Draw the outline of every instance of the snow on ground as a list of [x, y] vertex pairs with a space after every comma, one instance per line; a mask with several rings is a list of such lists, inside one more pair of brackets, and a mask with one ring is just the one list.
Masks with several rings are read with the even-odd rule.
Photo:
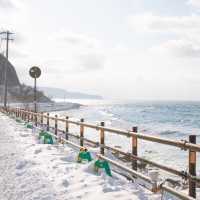
[[114, 177], [109, 177], [102, 173], [98, 175], [93, 172], [93, 163], [80, 164], [76, 162], [78, 151], [67, 146], [59, 145], [52, 145], [40, 144], [35, 135], [32, 131], [25, 128], [24, 125], [18, 123], [6, 116], [0, 113], [0, 178], [0, 200], [62, 200], [83, 199], [92, 200], [105, 199], [110, 200], [115, 199], [126, 200], [130, 199], [155, 200], [160, 199], [160, 195], [155, 195], [138, 185], [128, 181], [123, 177], [113, 172]]

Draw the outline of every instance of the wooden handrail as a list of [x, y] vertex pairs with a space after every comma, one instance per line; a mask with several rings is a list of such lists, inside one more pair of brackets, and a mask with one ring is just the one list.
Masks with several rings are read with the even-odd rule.
[[144, 163], [150, 164], [151, 165], [155, 167], [158, 167], [160, 169], [168, 172], [179, 176], [185, 178], [190, 178], [188, 177], [190, 176], [182, 171], [177, 170], [170, 167], [165, 166], [149, 160], [143, 158], [138, 156], [135, 156], [129, 153], [127, 153], [117, 148], [112, 147], [108, 146], [105, 146], [105, 149], [111, 150], [119, 153], [130, 158], [132, 160], [138, 160]]
[[162, 184], [161, 189], [170, 193], [177, 197], [182, 199], [183, 200], [195, 200], [195, 198], [193, 198], [179, 191], [177, 191], [174, 189], [170, 187], [163, 185]]
[[[189, 143], [188, 141], [176, 141], [168, 139], [158, 137], [141, 133], [137, 133], [132, 131], [123, 130], [114, 128], [106, 127], [101, 127], [100, 125], [96, 125], [88, 123], [78, 121], [63, 119], [65, 118], [58, 118], [57, 120], [62, 122], [66, 122], [77, 125], [81, 125], [85, 127], [94, 129], [98, 130], [102, 129], [107, 132], [114, 133], [119, 135], [123, 135], [129, 137], [135, 136], [136, 138], [144, 140], [154, 142], [166, 145], [168, 145], [180, 148], [186, 150], [193, 150], [199, 152], [200, 152], [200, 145], [196, 144]], [[41, 116], [42, 114], [38, 113], [31, 112], [27, 111], [22, 111], [24, 112], [28, 112], [28, 113]], [[49, 117], [49, 119], [53, 120], [57, 119], [54, 117]], [[43, 115], [46, 119], [47, 116], [43, 114]]]
[[111, 160], [111, 159], [100, 154], [97, 154], [98, 157], [103, 160], [107, 161], [112, 164], [116, 166], [121, 169], [122, 169], [127, 172], [137, 177], [142, 179], [151, 184], [153, 184], [152, 180], [147, 176], [144, 175], [140, 173], [125, 166], [115, 161]]

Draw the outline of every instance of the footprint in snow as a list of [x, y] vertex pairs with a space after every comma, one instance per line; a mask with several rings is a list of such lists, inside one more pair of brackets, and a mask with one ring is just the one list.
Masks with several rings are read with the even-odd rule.
[[16, 164], [16, 169], [20, 170], [21, 169], [22, 169], [26, 166], [28, 162], [25, 160], [21, 160], [23, 161], [18, 161]]
[[42, 149], [36, 149], [34, 152], [34, 154], [38, 154], [42, 152]]
[[20, 133], [20, 136], [25, 137], [27, 137], [31, 134], [25, 133]]
[[63, 180], [62, 184], [64, 187], [68, 187], [69, 186], [69, 182], [67, 180]]

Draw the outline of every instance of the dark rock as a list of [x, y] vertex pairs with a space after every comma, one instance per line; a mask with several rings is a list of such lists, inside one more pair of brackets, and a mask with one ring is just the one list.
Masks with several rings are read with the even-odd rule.
[[[7, 73], [8, 93], [8, 102], [21, 102], [25, 103], [29, 102], [33, 102], [34, 98], [34, 89], [31, 87], [24, 84], [20, 84], [20, 82], [15, 69], [13, 65], [1, 54], [0, 55], [0, 100], [3, 101], [4, 89], [4, 74], [5, 66], [7, 66]], [[45, 96], [43, 92], [39, 91], [37, 91], [37, 101], [40, 102], [53, 102], [46, 96]]]
[[4, 83], [4, 68], [7, 61], [7, 80], [8, 86], [20, 86], [20, 83], [16, 72], [15, 69], [10, 62], [8, 62], [6, 58], [2, 55], [0, 53], [0, 85], [3, 85]]

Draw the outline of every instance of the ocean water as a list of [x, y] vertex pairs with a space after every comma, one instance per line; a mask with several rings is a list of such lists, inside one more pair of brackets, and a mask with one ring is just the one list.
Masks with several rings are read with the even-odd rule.
[[[69, 116], [76, 119], [84, 118], [86, 122], [98, 124], [103, 120], [107, 126], [128, 130], [131, 130], [133, 126], [138, 126], [139, 131], [145, 134], [152, 135], [179, 141], [182, 140], [188, 140], [189, 135], [195, 134], [197, 137], [197, 143], [200, 143], [200, 102], [177, 102], [173, 101], [165, 102], [152, 102], [148, 101], [126, 102], [115, 101], [73, 100], [74, 102], [78, 102], [84, 104], [80, 109], [67, 111], [63, 111], [59, 113], [62, 116]], [[188, 170], [188, 152], [177, 148], [155, 143], [139, 140], [139, 155], [157, 162], [182, 170]], [[130, 138], [109, 133], [106, 133], [106, 144], [113, 146], [119, 146], [126, 151], [131, 151], [131, 145]], [[98, 131], [89, 129], [84, 132], [86, 137], [99, 141], [99, 136]], [[200, 172], [200, 157], [197, 153], [197, 171]], [[79, 131], [75, 127], [71, 127], [72, 130]]]

